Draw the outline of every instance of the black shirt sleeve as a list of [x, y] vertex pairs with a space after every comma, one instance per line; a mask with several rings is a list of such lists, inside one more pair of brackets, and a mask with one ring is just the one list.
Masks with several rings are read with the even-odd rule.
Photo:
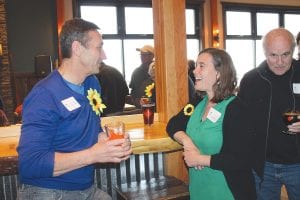
[[[187, 126], [188, 121], [190, 117], [189, 115], [184, 114], [184, 107], [181, 111], [170, 119], [167, 125], [166, 130], [169, 135], [173, 140], [174, 138], [174, 134], [179, 131], [185, 131]], [[199, 96], [195, 96], [189, 104], [193, 105], [194, 107], [203, 99]]]

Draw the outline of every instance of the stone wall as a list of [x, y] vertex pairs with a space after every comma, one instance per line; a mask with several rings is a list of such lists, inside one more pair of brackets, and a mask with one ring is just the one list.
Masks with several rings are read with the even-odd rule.
[[8, 0], [0, 0], [0, 42], [2, 45], [3, 54], [0, 58], [0, 95], [1, 95], [4, 107], [4, 111], [5, 111], [11, 123], [14, 121], [14, 116], [13, 114], [15, 106], [16, 108], [15, 101], [15, 97], [13, 72], [11, 67], [10, 64], [9, 56], [8, 43], [7, 32], [7, 28], [6, 1]]

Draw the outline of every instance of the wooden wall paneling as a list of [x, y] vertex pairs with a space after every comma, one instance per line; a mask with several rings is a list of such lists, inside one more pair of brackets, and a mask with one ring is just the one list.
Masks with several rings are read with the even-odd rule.
[[10, 122], [14, 122], [14, 117], [13, 113], [15, 105], [14, 96], [14, 91], [12, 86], [14, 86], [11, 64], [9, 56], [8, 45], [8, 41], [7, 20], [7, 1], [5, 0], [0, 0], [0, 42], [2, 46], [2, 54], [0, 57], [0, 92], [1, 98], [3, 102], [4, 108], [4, 110]]

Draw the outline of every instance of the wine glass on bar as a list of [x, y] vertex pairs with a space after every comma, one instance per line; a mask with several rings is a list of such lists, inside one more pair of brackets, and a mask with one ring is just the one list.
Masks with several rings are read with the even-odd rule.
[[[295, 110], [289, 110], [283, 113], [282, 118], [284, 122], [287, 126], [300, 121], [299, 116], [300, 116], [300, 112]], [[295, 134], [297, 133], [287, 130], [286, 131], [282, 131], [283, 133], [288, 134]]]

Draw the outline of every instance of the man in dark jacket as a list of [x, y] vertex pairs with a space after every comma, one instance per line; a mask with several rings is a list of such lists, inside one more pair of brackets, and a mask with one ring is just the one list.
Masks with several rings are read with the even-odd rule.
[[115, 68], [105, 64], [106, 63], [102, 62], [100, 70], [98, 74], [96, 75], [100, 83], [102, 92], [101, 94], [102, 96], [103, 102], [106, 106], [106, 109], [104, 109], [103, 115], [111, 114], [112, 113], [119, 112], [123, 111], [126, 96], [129, 94], [129, 90], [126, 82], [122, 74], [116, 69]]
[[[266, 60], [256, 68], [245, 74], [240, 84], [240, 91], [238, 95], [247, 105], [249, 111], [247, 115], [249, 119], [253, 124], [252, 126], [255, 137], [252, 148], [254, 152], [254, 173], [256, 180], [256, 187], [258, 199], [280, 199], [280, 194], [282, 185], [286, 186], [289, 199], [300, 199], [300, 121], [288, 126], [282, 121], [282, 114], [289, 109], [294, 109], [300, 111], [300, 64], [292, 58], [295, 47], [295, 40], [292, 34], [287, 30], [282, 28], [278, 28], [267, 33], [263, 40], [263, 47]], [[294, 132], [294, 134], [286, 134], [287, 130]]]
[[132, 100], [135, 102], [140, 101], [138, 100], [142, 97], [139, 91], [145, 88], [141, 88], [142, 83], [146, 80], [151, 78], [149, 74], [148, 75], [149, 66], [152, 62], [154, 58], [154, 48], [150, 45], [146, 45], [141, 48], [137, 48], [136, 50], [140, 52], [141, 59], [141, 63], [142, 63], [139, 67], [134, 70], [132, 74], [131, 79], [129, 86], [131, 88], [131, 92]]

